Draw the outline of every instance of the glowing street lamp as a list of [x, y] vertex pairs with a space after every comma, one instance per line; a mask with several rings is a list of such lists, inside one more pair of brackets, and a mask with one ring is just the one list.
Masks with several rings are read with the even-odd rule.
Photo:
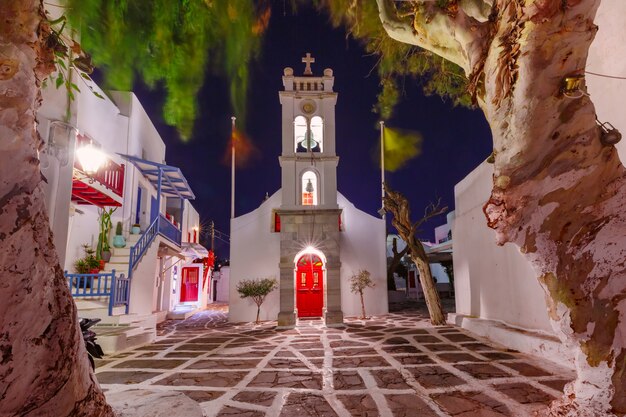
[[100, 149], [96, 147], [91, 142], [87, 144], [78, 148], [76, 152], [76, 155], [83, 169], [84, 173], [89, 174], [95, 174], [98, 170], [104, 163], [106, 158], [104, 154]]

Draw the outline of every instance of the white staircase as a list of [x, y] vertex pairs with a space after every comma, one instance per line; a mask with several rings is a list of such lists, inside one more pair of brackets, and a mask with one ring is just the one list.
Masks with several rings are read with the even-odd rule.
[[[79, 317], [94, 318], [100, 318], [101, 322], [92, 328], [97, 335], [97, 341], [105, 353], [109, 354], [152, 342], [156, 337], [156, 330], [157, 314], [144, 315], [132, 314], [125, 314], [125, 306], [114, 307], [111, 317], [108, 313], [108, 297], [89, 297], [87, 298], [75, 298]], [[130, 234], [126, 242], [126, 248], [118, 248], [111, 246], [112, 255], [110, 261], [106, 263], [103, 272], [111, 273], [113, 269], [118, 277], [122, 274], [127, 278], [129, 274], [130, 249], [142, 236]]]

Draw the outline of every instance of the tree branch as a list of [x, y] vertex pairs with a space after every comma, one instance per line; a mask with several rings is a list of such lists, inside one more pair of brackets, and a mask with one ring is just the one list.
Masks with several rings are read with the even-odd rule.
[[474, 71], [474, 67], [483, 59], [484, 47], [491, 24], [488, 20], [488, 14], [486, 10], [489, 5], [488, 0], [473, 0], [461, 1], [458, 9], [453, 12], [448, 12], [429, 2], [413, 3], [414, 11], [412, 24], [399, 18], [396, 10], [391, 0], [377, 0], [380, 18], [384, 28], [390, 37], [401, 42], [418, 46], [434, 53], [460, 66], [468, 76]]

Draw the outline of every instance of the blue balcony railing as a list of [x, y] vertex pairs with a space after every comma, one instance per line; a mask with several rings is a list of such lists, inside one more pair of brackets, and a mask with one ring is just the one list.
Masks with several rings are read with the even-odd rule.
[[109, 297], [108, 314], [112, 316], [113, 308], [119, 306], [125, 306], [125, 313], [128, 314], [130, 293], [129, 288], [129, 279], [122, 274], [116, 277], [115, 270], [109, 273], [83, 274], [71, 274], [65, 271], [65, 276], [68, 281], [71, 295], [76, 298], [97, 297]]
[[161, 214], [159, 215], [158, 230], [159, 234], [176, 244], [180, 246], [181, 242], [181, 231], [164, 216]]

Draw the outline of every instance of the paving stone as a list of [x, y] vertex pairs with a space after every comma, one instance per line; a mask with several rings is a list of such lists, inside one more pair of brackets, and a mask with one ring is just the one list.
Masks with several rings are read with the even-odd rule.
[[407, 368], [415, 378], [420, 385], [426, 388], [431, 388], [450, 387], [460, 385], [465, 383], [465, 381], [441, 367], [437, 366], [421, 366], [417, 367]]
[[481, 362], [485, 359], [481, 359], [473, 355], [465, 353], [440, 353], [436, 356], [443, 361], [448, 362], [454, 363], [459, 362]]
[[247, 372], [229, 371], [224, 371], [220, 372], [186, 373], [176, 373], [172, 375], [154, 382], [153, 385], [184, 386], [196, 386], [219, 387], [230, 387], [234, 386], [246, 376]]
[[428, 335], [418, 335], [413, 337], [413, 339], [419, 343], [443, 343], [443, 340], [440, 339], [434, 336]]
[[366, 394], [362, 395], [338, 395], [337, 397], [342, 403], [351, 416], [366, 417], [379, 417], [379, 413], [376, 404], [370, 395]]
[[99, 359], [94, 359], [94, 361], [96, 369], [104, 366], [115, 361], [114, 359], [105, 359], [107, 360]]
[[381, 369], [377, 370], [373, 370], [369, 371], [375, 380], [378, 387], [388, 389], [410, 389], [411, 387], [405, 382], [404, 378], [398, 370], [392, 369]]
[[333, 354], [335, 357], [348, 356], [361, 356], [374, 355], [378, 355], [378, 352], [374, 349], [370, 347], [359, 347], [355, 348], [351, 348], [333, 349]]
[[441, 394], [432, 394], [431, 397], [447, 412], [452, 416], [459, 417], [510, 417], [512, 414], [505, 405], [480, 392], [465, 392], [457, 391], [455, 392], [448, 392]]
[[237, 369], [235, 370], [244, 369], [252, 369], [256, 368], [261, 359], [205, 359], [192, 363], [184, 369]]
[[399, 345], [408, 344], [409, 342], [406, 338], [400, 337], [395, 337], [387, 339], [382, 343], [385, 345]]
[[[173, 346], [174, 345], [163, 345], [165, 344], [158, 345], [154, 345], [150, 345], [142, 346], [135, 349], [135, 350], [146, 351], [160, 351], [165, 350]], [[123, 357], [122, 358], [127, 356], [132, 353], [130, 353], [123, 356], [115, 356], [115, 358], [119, 357]]]
[[386, 395], [385, 397], [394, 417], [436, 417], [437, 413], [432, 410], [426, 403], [424, 400], [413, 394], [395, 394], [391, 395]]
[[187, 343], [182, 345], [175, 348], [176, 351], [199, 351], [208, 352], [213, 350], [219, 347], [221, 345], [217, 344], [203, 344]]
[[330, 347], [333, 348], [354, 347], [365, 347], [369, 346], [367, 343], [349, 340], [336, 340], [338, 341], [334, 341], [330, 342]]
[[558, 391], [563, 391], [566, 384], [570, 382], [569, 380], [562, 379], [559, 379], [555, 380], [545, 380], [537, 381], [542, 384]]
[[248, 410], [234, 407], [230, 406], [226, 406], [221, 409], [217, 415], [217, 417], [264, 417], [265, 413], [261, 411], [255, 410]]
[[301, 360], [297, 359], [286, 359], [282, 358], [280, 359], [272, 359], [267, 363], [266, 367], [269, 368], [294, 369], [307, 369], [307, 367]]
[[172, 417], [172, 410], [175, 410], [177, 416], [193, 417], [202, 417], [203, 413], [199, 405], [181, 392], [173, 391], [128, 390], [119, 392], [107, 392], [106, 397], [107, 402], [113, 409], [117, 417]]
[[155, 356], [159, 354], [161, 352], [146, 352], [137, 356], [137, 358], [150, 358]]
[[443, 333], [442, 336], [447, 339], [453, 342], [477, 342], [477, 340], [464, 334], [460, 333]]
[[333, 373], [334, 381], [334, 390], [345, 390], [364, 389], [365, 385], [363, 381], [358, 372], [354, 371], [336, 371]]
[[527, 363], [523, 362], [507, 362], [502, 364], [517, 371], [522, 375], [529, 377], [533, 377], [550, 376], [550, 373], [542, 369]]
[[454, 365], [454, 367], [473, 376], [473, 377], [481, 380], [486, 379], [508, 377], [512, 375], [501, 369], [487, 363], [470, 363], [468, 364], [460, 364]]
[[494, 350], [494, 348], [488, 345], [481, 343], [465, 343], [467, 344], [462, 344], [463, 348], [474, 351], [490, 351]]
[[113, 366], [113, 368], [133, 368], [156, 369], [172, 369], [185, 363], [185, 360], [167, 359], [135, 359], [131, 360], [124, 361]]
[[324, 357], [325, 355], [325, 351], [323, 350], [301, 350], [303, 351], [298, 352], [307, 357]]
[[383, 346], [382, 349], [387, 352], [392, 354], [409, 353], [422, 353], [421, 351], [414, 346], [410, 345], [399, 345], [395, 346]]
[[429, 357], [425, 355], [418, 355], [402, 356], [398, 355], [393, 357], [402, 364], [405, 365], [412, 365], [431, 364], [435, 362]]
[[505, 384], [494, 384], [494, 387], [499, 391], [512, 398], [516, 401], [522, 404], [535, 403], [542, 403], [547, 404], [554, 400], [555, 398], [543, 391], [538, 389], [531, 385], [526, 383], [509, 383]]
[[180, 352], [176, 351], [174, 352], [169, 352], [165, 354], [166, 359], [167, 358], [194, 358], [203, 354], [205, 353], [203, 352], [198, 351], [192, 352]]
[[336, 413], [324, 398], [320, 396], [312, 394], [298, 393], [291, 393], [288, 397], [286, 402], [281, 412], [280, 417], [329, 417], [338, 416]]
[[132, 371], [121, 371], [117, 372], [113, 371], [104, 371], [96, 374], [97, 379], [100, 384], [136, 384], [147, 380], [155, 377], [161, 375], [160, 373], [156, 372]]
[[493, 360], [507, 360], [518, 359], [517, 357], [507, 353], [501, 352], [480, 352], [481, 355]]
[[295, 357], [295, 355], [293, 352], [286, 350], [282, 350], [278, 352], [277, 352], [275, 356], [278, 357]]
[[184, 390], [180, 392], [182, 392], [190, 398], [198, 402], [211, 401], [220, 397], [226, 392], [224, 391], [211, 391], [189, 390]]
[[284, 388], [299, 388], [314, 389], [319, 390], [322, 386], [322, 381], [321, 374], [310, 372], [295, 371], [291, 372], [277, 371], [262, 371], [247, 385], [250, 387], [261, 387]]
[[276, 392], [260, 391], [242, 391], [233, 397], [233, 400], [241, 402], [244, 402], [267, 407], [271, 406], [277, 393]]
[[368, 357], [334, 357], [332, 361], [332, 366], [338, 368], [347, 368], [370, 367], [387, 367], [391, 365], [383, 358], [379, 356], [370, 356]]
[[453, 345], [442, 343], [438, 343], [440, 344], [423, 344], [422, 346], [433, 352], [452, 351], [457, 351], [462, 350], [458, 347]]

